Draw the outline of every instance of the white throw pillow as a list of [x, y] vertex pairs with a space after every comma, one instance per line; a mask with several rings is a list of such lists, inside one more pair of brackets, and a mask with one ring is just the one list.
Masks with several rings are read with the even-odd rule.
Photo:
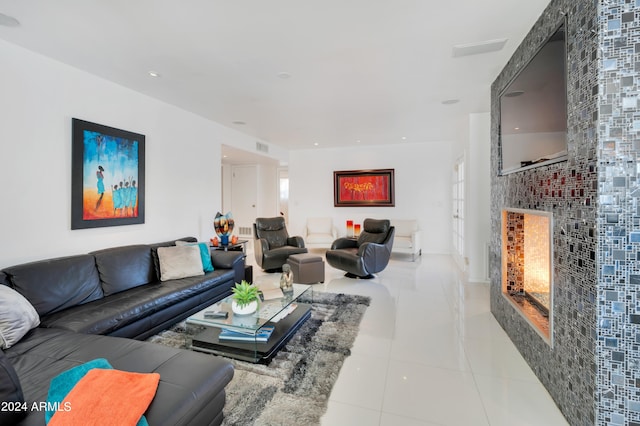
[[173, 279], [177, 279], [194, 276], [204, 275], [200, 252], [200, 248], [196, 245], [190, 246], [181, 246], [159, 247], [157, 251], [160, 265], [161, 281], [165, 281]]
[[26, 333], [40, 324], [39, 316], [35, 309], [26, 298], [16, 291], [5, 285], [0, 285], [0, 348], [4, 349], [8, 349], [22, 338]]

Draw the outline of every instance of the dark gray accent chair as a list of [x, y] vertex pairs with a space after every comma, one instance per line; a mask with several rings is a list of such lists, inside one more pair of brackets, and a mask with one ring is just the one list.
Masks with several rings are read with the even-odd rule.
[[373, 274], [381, 271], [386, 268], [390, 259], [395, 230], [388, 220], [365, 219], [363, 223], [363, 229], [358, 239], [348, 238], [339, 238], [333, 242], [331, 249], [326, 252], [326, 260], [334, 268], [346, 271], [346, 277], [367, 279], [374, 278]]
[[301, 236], [289, 236], [286, 227], [284, 217], [273, 217], [271, 218], [257, 218], [253, 225], [254, 231], [254, 253], [257, 264], [265, 271], [279, 271], [290, 255], [304, 253], [308, 251]]

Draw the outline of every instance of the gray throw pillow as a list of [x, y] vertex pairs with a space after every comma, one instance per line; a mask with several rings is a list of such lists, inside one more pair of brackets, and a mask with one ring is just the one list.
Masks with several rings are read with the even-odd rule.
[[0, 349], [7, 349], [17, 342], [29, 331], [39, 325], [40, 321], [39, 316], [35, 309], [26, 298], [16, 291], [4, 285], [0, 285]]
[[161, 281], [184, 278], [193, 276], [204, 275], [200, 252], [200, 248], [196, 245], [191, 246], [159, 247], [157, 251], [159, 260], [161, 276]]

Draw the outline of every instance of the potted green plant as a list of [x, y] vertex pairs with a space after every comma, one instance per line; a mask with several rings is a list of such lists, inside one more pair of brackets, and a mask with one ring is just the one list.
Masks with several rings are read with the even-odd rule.
[[233, 295], [232, 298], [232, 310], [235, 314], [242, 315], [251, 314], [257, 310], [259, 297], [259, 291], [257, 287], [244, 280], [240, 283], [236, 283], [234, 288], [232, 288]]

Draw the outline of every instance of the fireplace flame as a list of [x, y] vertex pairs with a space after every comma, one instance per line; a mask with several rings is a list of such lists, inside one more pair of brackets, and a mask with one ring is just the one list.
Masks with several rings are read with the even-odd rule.
[[542, 216], [530, 214], [524, 214], [524, 291], [535, 297], [536, 294], [546, 294], [548, 298], [550, 287], [550, 247], [549, 224], [549, 218]]

